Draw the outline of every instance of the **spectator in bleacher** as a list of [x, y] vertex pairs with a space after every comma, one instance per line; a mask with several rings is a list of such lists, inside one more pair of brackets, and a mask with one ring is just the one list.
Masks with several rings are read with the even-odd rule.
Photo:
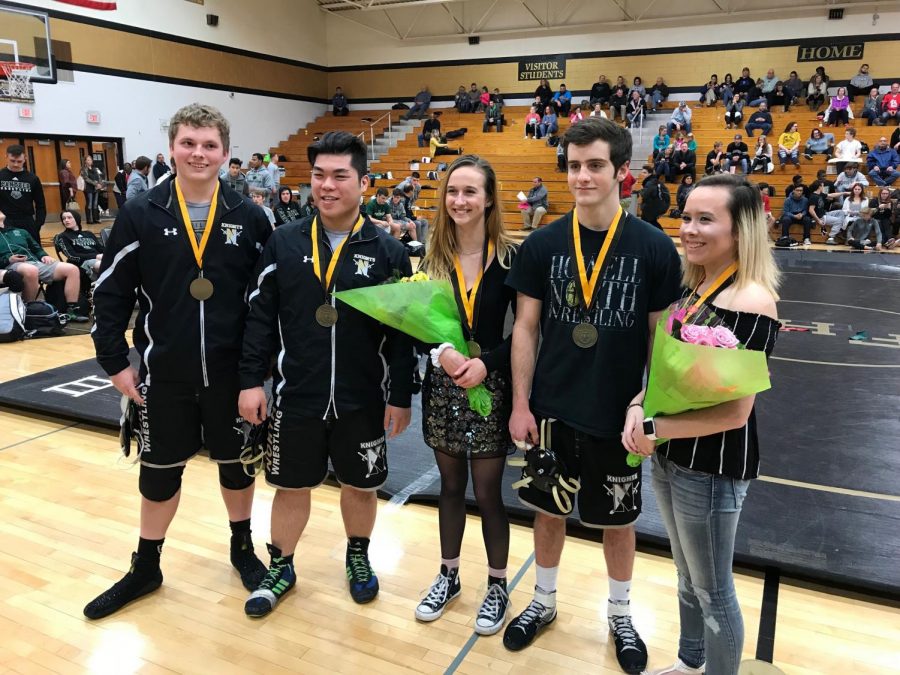
[[470, 112], [470, 100], [467, 92], [464, 86], [460, 85], [454, 99], [454, 107], [461, 113], [466, 113]]
[[821, 129], [814, 127], [811, 132], [805, 144], [804, 157], [809, 160], [812, 160], [814, 154], [823, 154], [829, 159], [833, 156], [834, 150], [834, 136], [830, 133], [823, 133]]
[[653, 170], [654, 175], [662, 181], [673, 182], [674, 178], [672, 171], [672, 167], [674, 148], [673, 146], [667, 146], [657, 157], [654, 163]]
[[886, 124], [890, 121], [900, 124], [900, 83], [894, 81], [891, 85], [890, 92], [884, 95], [882, 102], [882, 112], [881, 116], [882, 124]]
[[275, 226], [279, 226], [291, 221], [300, 219], [303, 217], [300, 205], [293, 199], [293, 193], [290, 187], [286, 186], [281, 186], [278, 191], [278, 198], [273, 212], [275, 219]]
[[784, 87], [784, 83], [779, 80], [771, 92], [766, 92], [766, 98], [768, 107], [771, 111], [778, 112], [788, 112], [793, 98], [790, 92]]
[[795, 224], [801, 224], [803, 228], [803, 241], [804, 245], [810, 245], [810, 240], [811, 220], [808, 213], [809, 205], [809, 201], [804, 195], [805, 188], [802, 184], [793, 187], [792, 192], [784, 199], [782, 215], [779, 220], [782, 229], [781, 234], [782, 238], [789, 238], [791, 226]]
[[[762, 80], [760, 88], [763, 95], [768, 95], [775, 91], [777, 85], [781, 82], [775, 75], [774, 69], [769, 68], [765, 77]], [[770, 108], [772, 107], [770, 103]]]
[[342, 89], [339, 85], [335, 90], [335, 93], [332, 99], [333, 116], [347, 116], [349, 113], [348, 101], [346, 97], [343, 93]]
[[[721, 141], [715, 141], [713, 148], [707, 155], [705, 165], [705, 174], [709, 175], [726, 172], [727, 159], [727, 155]], [[747, 173], [745, 169], [744, 173]]]
[[736, 80], [734, 87], [734, 92], [740, 94], [747, 101], [747, 94], [755, 85], [755, 81], [750, 75], [750, 69], [745, 67], [742, 71], [741, 77]]
[[[145, 156], [140, 156], [133, 162], [133, 170], [129, 178], [126, 188], [126, 199], [130, 200], [149, 190], [148, 176], [151, 168], [151, 160]], [[99, 218], [95, 222], [99, 223]]]
[[871, 89], [875, 86], [874, 82], [869, 73], [869, 64], [862, 64], [859, 69], [858, 73], [851, 78], [847, 87], [847, 91], [850, 101], [854, 101], [855, 96], [860, 95], [868, 95]]
[[10, 270], [20, 275], [23, 287], [22, 298], [25, 302], [35, 301], [40, 289], [40, 283], [47, 284], [63, 281], [68, 320], [76, 322], [88, 322], [88, 318], [80, 313], [78, 303], [80, 288], [80, 273], [78, 267], [65, 262], [60, 262], [50, 256], [32, 236], [27, 229], [19, 227], [6, 227], [6, 214], [0, 210], [0, 269]]
[[882, 232], [877, 221], [873, 217], [874, 213], [872, 209], [867, 206], [860, 209], [858, 218], [853, 221], [847, 228], [847, 237], [846, 242], [849, 246], [858, 250], [871, 250], [882, 251]]
[[564, 145], [562, 142], [558, 142], [556, 148], [556, 155], [557, 167], [556, 171], [560, 173], [567, 173], [567, 165]]
[[900, 222], [896, 221], [895, 213], [896, 209], [895, 201], [891, 197], [891, 189], [887, 187], [882, 187], [879, 191], [877, 196], [869, 200], [869, 208], [873, 209], [874, 213], [874, 218], [878, 221], [882, 234], [882, 239], [885, 243], [886, 248], [892, 249], [896, 244]]
[[586, 118], [585, 117], [580, 106], [575, 106], [569, 116], [569, 121], [571, 125]]
[[614, 121], [618, 113], [624, 123], [626, 117], [626, 111], [628, 100], [628, 91], [626, 85], [617, 83], [613, 88], [609, 106], [610, 112], [610, 119]]
[[669, 88], [665, 83], [663, 77], [658, 77], [655, 83], [651, 88], [646, 98], [646, 103], [652, 112], [656, 112], [661, 105], [669, 96]]
[[415, 203], [413, 185], [405, 185], [402, 189], [404, 207], [407, 218], [415, 222], [416, 228], [416, 239], [424, 245], [427, 235], [428, 221], [424, 218], [417, 218], [415, 211]]
[[542, 118], [541, 123], [539, 126], [540, 136], [545, 137], [558, 132], [558, 119], [552, 107], [548, 105]]
[[841, 124], [845, 126], [849, 124], [850, 118], [849, 119], [850, 112], [849, 107], [850, 101], [847, 95], [845, 87], [838, 87], [836, 94], [830, 98], [830, 102], [825, 121], [831, 126], [837, 126]]
[[431, 137], [433, 131], [437, 130], [439, 133], [441, 129], [440, 117], [442, 112], [435, 110], [430, 118], [426, 119], [423, 125], [421, 133], [417, 135], [418, 147], [425, 147], [428, 143]]
[[612, 91], [606, 76], [601, 74], [598, 78], [597, 82], [593, 84], [590, 94], [590, 103], [592, 107], [599, 103], [599, 104], [604, 105], [608, 103], [611, 96]]
[[467, 112], [475, 113], [479, 111], [481, 93], [476, 83], [474, 82], [470, 84], [470, 88], [467, 94], [469, 101], [469, 108]]
[[543, 110], [549, 105], [554, 95], [547, 79], [542, 79], [540, 84], [534, 92], [535, 96], [540, 98], [541, 107], [538, 109]]
[[749, 107], [756, 107], [767, 100], [761, 89], [763, 79], [759, 78], [756, 81], [746, 93], [746, 99]]
[[529, 190], [526, 196], [525, 206], [522, 210], [523, 220], [523, 229], [528, 230], [537, 229], [542, 218], [547, 212], [549, 208], [548, 192], [540, 177], [533, 178], [533, 186]]
[[421, 90], [416, 94], [413, 105], [401, 118], [406, 121], [413, 117], [420, 119], [423, 117], [429, 108], [432, 96], [427, 85], [423, 85]]
[[272, 175], [264, 166], [264, 155], [261, 153], [253, 153], [249, 161], [249, 169], [245, 175], [246, 182], [252, 194], [254, 189], [261, 190], [264, 196], [264, 203], [268, 206], [274, 196], [275, 184]]
[[834, 158], [830, 161], [836, 163], [836, 170], [840, 173], [844, 171], [845, 165], [849, 162], [859, 163], [862, 162], [862, 145], [860, 141], [856, 140], [856, 129], [848, 126], [845, 130], [845, 138], [835, 146], [835, 153]]
[[633, 194], [633, 187], [637, 181], [631, 171], [628, 171], [620, 185], [620, 203], [624, 211], [636, 216], [636, 195]]
[[688, 149], [696, 153], [698, 146], [694, 136], [693, 132], [689, 132], [687, 135], [686, 141]]
[[881, 117], [882, 99], [877, 88], [871, 88], [863, 106], [860, 117], [867, 119], [867, 126], [872, 126], [874, 123], [881, 124]]
[[640, 193], [641, 201], [641, 219], [662, 230], [662, 225], [657, 221], [660, 216], [665, 215], [667, 206], [663, 193], [668, 194], [668, 190], [660, 181], [655, 169], [649, 165], [643, 165], [640, 177], [642, 188]]
[[387, 187], [380, 187], [376, 189], [376, 194], [366, 202], [365, 212], [371, 221], [378, 227], [386, 232], [391, 233], [390, 220], [390, 214], [391, 208], [388, 202], [389, 198], [389, 193]]
[[710, 107], [715, 105], [719, 96], [721, 91], [716, 74], [712, 74], [709, 81], [700, 89], [700, 93], [699, 102], [701, 107], [704, 105]]
[[826, 232], [824, 217], [829, 207], [829, 203], [825, 191], [825, 187], [822, 181], [816, 180], [809, 187], [808, 202], [809, 200], [808, 213], [811, 223], [815, 224], [816, 228]]
[[538, 113], [536, 107], [532, 105], [525, 117], [524, 126], [524, 137], [529, 139], [529, 135], [535, 139], [541, 139], [540, 130], [541, 117]]
[[241, 170], [242, 161], [238, 158], [232, 157], [229, 161], [227, 172], [223, 178], [226, 184], [232, 189], [245, 196], [249, 196], [249, 188], [244, 175]]
[[778, 154], [780, 162], [780, 166], [783, 170], [789, 161], [795, 166], [799, 168], [799, 157], [801, 138], [799, 131], [799, 125], [795, 122], [789, 122], [778, 140]]
[[761, 194], [763, 204], [763, 208], [766, 218], [767, 226], [771, 227], [775, 225], [775, 221], [771, 211], [770, 196], [770, 188], [767, 182], [761, 182], [756, 184]]
[[846, 198], [850, 196], [853, 185], [860, 184], [864, 187], [868, 187], [869, 183], [867, 179], [858, 169], [858, 165], [855, 161], [846, 163], [843, 171], [839, 174], [834, 182], [834, 187], [831, 197], [840, 203]]
[[484, 112], [484, 118], [482, 128], [482, 132], [488, 132], [492, 126], [495, 128], [498, 133], [502, 132], [502, 121], [501, 112], [496, 100], [490, 98]]
[[791, 103], [793, 104], [800, 100], [806, 93], [806, 87], [803, 82], [799, 77], [796, 71], [791, 71], [789, 78], [784, 82], [784, 86], [791, 96]]
[[767, 103], [764, 101], [759, 104], [758, 110], [750, 114], [748, 122], [744, 127], [748, 137], [753, 137], [753, 131], [759, 129], [763, 134], [768, 135], [772, 128], [773, 120], [767, 108]]
[[73, 210], [66, 210], [60, 213], [60, 220], [65, 229], [54, 237], [54, 245], [64, 257], [65, 261], [84, 270], [91, 282], [95, 282], [98, 277], [104, 250], [104, 246], [93, 232], [82, 229], [80, 212]]
[[671, 138], [668, 133], [665, 125], [660, 125], [658, 128], [658, 133], [653, 139], [653, 145], [652, 156], [653, 160], [657, 159], [658, 155], [668, 148], [671, 142]]
[[631, 92], [630, 98], [626, 108], [626, 127], [630, 128], [643, 126], [645, 114], [645, 102], [644, 97], [640, 94], [638, 90], [634, 89]]
[[568, 116], [571, 108], [571, 101], [572, 95], [566, 88], [566, 84], [560, 84], [559, 90], [553, 96], [552, 103], [558, 115]]
[[826, 215], [826, 224], [831, 224], [831, 229], [826, 240], [826, 244], [832, 245], [836, 243], [835, 239], [841, 231], [845, 230], [859, 217], [859, 213], [861, 209], [868, 206], [868, 201], [865, 195], [864, 186], [861, 182], [856, 182], [851, 185], [849, 195], [844, 199], [840, 214], [836, 218], [833, 211]]
[[744, 101], [739, 94], [734, 94], [730, 99], [725, 102], [725, 111], [724, 116], [726, 123], [726, 129], [739, 128], [741, 122], [743, 118]]
[[462, 148], [451, 148], [448, 143], [442, 142], [440, 136], [439, 132], [433, 132], [430, 142], [430, 153], [432, 157], [444, 155], [462, 155]]
[[810, 79], [811, 82], [817, 75], [824, 82], [826, 86], [830, 83], [830, 78], [825, 71], [824, 66], [818, 66], [815, 70], [814, 75]]
[[499, 88], [495, 87], [491, 93], [491, 99], [496, 102], [502, 114], [503, 109], [505, 105], [505, 102]]
[[680, 101], [677, 108], [675, 108], [667, 125], [667, 130], [671, 136], [674, 130], [681, 131], [690, 132], [692, 127], [692, 112], [685, 101]]
[[670, 217], [679, 218], [684, 210], [686, 202], [688, 196], [695, 186], [694, 176], [690, 174], [685, 174], [682, 178], [676, 194], [676, 208], [674, 213], [670, 213]]
[[631, 96], [631, 92], [637, 91], [642, 99], [646, 98], [647, 93], [645, 88], [642, 82], [642, 78], [638, 76], [633, 78], [633, 83], [629, 90], [629, 99]]
[[751, 168], [751, 173], [773, 173], [774, 167], [772, 146], [768, 143], [766, 134], [761, 134], [756, 143]]
[[792, 180], [790, 185], [786, 186], [784, 194], [785, 198], [789, 196], [798, 185], [804, 188], [804, 196], [808, 197], [807, 190], [803, 183], [803, 176], [799, 174], [792, 176]]
[[412, 188], [412, 199], [410, 207], [414, 207], [421, 191], [422, 185], [421, 187], [420, 173], [417, 171], [412, 171], [410, 175], [398, 184], [396, 188], [400, 189], [405, 195], [408, 187]]
[[306, 199], [305, 203], [300, 207], [301, 214], [301, 218], [311, 217], [318, 214], [318, 210], [315, 205], [314, 196], [311, 194], [309, 194]]
[[590, 117], [597, 117], [605, 119], [608, 119], [608, 116], [605, 111], [602, 110], [602, 104], [598, 102], [594, 104], [593, 109], [590, 114]]
[[732, 75], [731, 73], [726, 73], [724, 77], [721, 85], [719, 88], [719, 98], [724, 102], [730, 101], [735, 93], [735, 86]]
[[490, 93], [487, 86], [482, 86], [479, 96], [479, 100], [478, 105], [476, 112], [485, 112], [490, 103]]
[[882, 136], [876, 146], [870, 150], [867, 156], [867, 165], [869, 177], [876, 186], [890, 186], [900, 177], [900, 173], [897, 169], [900, 164], [900, 156], [888, 143], [887, 136]]
[[274, 212], [265, 202], [268, 195], [268, 191], [262, 188], [255, 187], [250, 189], [250, 196], [253, 202], [263, 210], [269, 222], [274, 229], [276, 222]]
[[671, 174], [674, 176], [689, 174], [695, 177], [696, 167], [696, 156], [695, 152], [689, 149], [687, 142], [682, 142], [676, 149], [672, 156], [671, 169]]
[[807, 90], [806, 102], [809, 107], [810, 111], [816, 112], [824, 102], [827, 95], [827, 83], [822, 79], [821, 75], [817, 74], [810, 80]]
[[390, 232], [392, 236], [404, 243], [414, 241], [418, 241], [417, 234], [417, 223], [407, 208], [407, 202], [403, 193], [400, 189], [395, 188], [392, 193], [389, 205], [390, 209], [388, 216], [390, 227]]

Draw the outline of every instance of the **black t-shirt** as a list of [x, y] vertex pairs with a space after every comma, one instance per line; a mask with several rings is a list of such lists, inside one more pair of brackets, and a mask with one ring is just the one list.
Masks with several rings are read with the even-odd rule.
[[821, 219], [828, 209], [828, 202], [824, 193], [816, 193], [814, 192], [808, 195], [809, 201], [809, 205], [813, 207], [816, 214]]
[[[531, 395], [531, 410], [538, 415], [556, 418], [577, 429], [599, 437], [618, 437], [622, 430], [626, 405], [640, 391], [647, 357], [649, 334], [648, 313], [663, 310], [680, 295], [681, 264], [674, 245], [669, 237], [653, 226], [629, 214], [623, 222], [619, 241], [597, 290], [589, 320], [599, 331], [598, 344], [586, 350], [576, 346], [572, 338], [573, 328], [582, 321], [584, 311], [578, 302], [576, 287], [577, 269], [569, 254], [568, 240], [572, 212], [530, 235], [523, 243], [507, 277], [507, 284], [525, 295], [542, 301], [541, 320], [542, 340], [535, 369]], [[581, 227], [581, 237], [588, 274], [607, 234]]]

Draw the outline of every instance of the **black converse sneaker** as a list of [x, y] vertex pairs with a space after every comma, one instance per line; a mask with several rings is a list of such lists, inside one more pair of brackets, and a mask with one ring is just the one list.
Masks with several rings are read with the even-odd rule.
[[620, 666], [625, 673], [638, 675], [644, 671], [647, 665], [648, 653], [646, 646], [633, 626], [629, 603], [616, 603], [609, 601], [608, 606], [608, 622], [610, 632], [614, 639], [617, 659]]
[[416, 608], [415, 613], [416, 618], [420, 621], [429, 622], [440, 618], [446, 606], [461, 594], [461, 586], [458, 575], [458, 567], [450, 570], [445, 565], [441, 565], [440, 573], [435, 578], [428, 592]]
[[503, 627], [507, 620], [510, 607], [510, 602], [505, 583], [494, 582], [490, 584], [478, 613], [475, 624], [475, 632], [481, 635], [494, 635]]
[[296, 575], [292, 560], [287, 562], [279, 549], [270, 544], [266, 544], [271, 556], [271, 563], [265, 576], [257, 589], [252, 592], [245, 603], [245, 614], [255, 618], [262, 617], [270, 613], [283, 596], [296, 584]]
[[267, 568], [257, 556], [254, 551], [251, 532], [239, 532], [231, 535], [230, 550], [230, 562], [240, 575], [242, 583], [248, 591], [254, 591], [260, 586], [267, 573]]
[[119, 581], [106, 591], [98, 596], [84, 607], [83, 612], [88, 619], [100, 619], [117, 611], [127, 604], [158, 589], [163, 581], [163, 575], [158, 565], [152, 566], [142, 562], [137, 553], [132, 553], [130, 571]]
[[557, 592], [547, 593], [536, 587], [534, 598], [525, 610], [508, 625], [504, 634], [503, 643], [506, 648], [512, 651], [518, 651], [528, 646], [543, 629], [555, 620], [557, 613], [555, 600]]

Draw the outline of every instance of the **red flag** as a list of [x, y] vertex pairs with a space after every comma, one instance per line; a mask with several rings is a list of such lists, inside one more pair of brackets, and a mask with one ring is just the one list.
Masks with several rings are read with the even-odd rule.
[[57, 0], [57, 1], [90, 9], [99, 10], [117, 10], [117, 3], [113, 1], [97, 0]]

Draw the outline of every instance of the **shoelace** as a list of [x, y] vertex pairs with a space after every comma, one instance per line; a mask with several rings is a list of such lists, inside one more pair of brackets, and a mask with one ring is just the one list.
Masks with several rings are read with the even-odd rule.
[[623, 648], [637, 648], [637, 635], [632, 623], [630, 616], [618, 616], [610, 618], [613, 625], [613, 631], [617, 637], [619, 637], [623, 644]]
[[270, 590], [277, 584], [281, 577], [281, 573], [283, 568], [283, 564], [278, 564], [273, 562], [273, 563], [269, 568], [266, 575], [260, 584], [260, 588], [264, 588]]
[[531, 602], [518, 618], [517, 623], [521, 625], [525, 625], [533, 622], [539, 619], [548, 610], [545, 606], [533, 599]]
[[492, 621], [496, 621], [502, 611], [505, 600], [505, 592], [499, 584], [492, 584], [487, 593], [478, 614], [478, 618], [484, 618]]
[[439, 607], [445, 602], [449, 593], [450, 581], [449, 577], [438, 574], [433, 583], [428, 593], [421, 603], [431, 608]]
[[354, 582], [365, 583], [370, 579], [371, 573], [371, 569], [368, 562], [367, 556], [363, 554], [351, 554], [349, 557], [349, 565]]

